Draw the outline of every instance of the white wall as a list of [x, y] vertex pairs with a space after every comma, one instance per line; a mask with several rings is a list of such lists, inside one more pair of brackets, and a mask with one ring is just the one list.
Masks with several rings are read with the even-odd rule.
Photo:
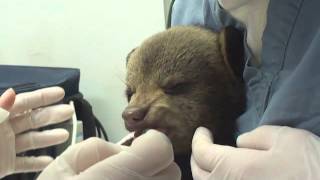
[[125, 76], [125, 57], [130, 50], [139, 44], [142, 40], [156, 32], [163, 30], [165, 26], [162, 0], [58, 0], [0, 0], [0, 64], [7, 64], [49, 66], [72, 67], [81, 68], [81, 79], [80, 88], [88, 100], [92, 103], [94, 111], [105, 127], [111, 141], [117, 141], [126, 133], [121, 116], [121, 112], [126, 105], [126, 101], [124, 95], [124, 85], [123, 81]]

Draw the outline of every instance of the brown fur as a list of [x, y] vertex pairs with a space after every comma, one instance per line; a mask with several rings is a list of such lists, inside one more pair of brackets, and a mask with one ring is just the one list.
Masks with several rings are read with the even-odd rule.
[[[244, 89], [240, 79], [235, 74], [226, 55], [225, 36], [225, 32], [217, 33], [198, 27], [183, 26], [179, 27], [175, 27], [155, 35], [147, 39], [128, 56], [127, 65], [127, 75], [126, 82], [128, 87], [127, 92], [129, 104], [123, 114], [127, 130], [140, 132], [144, 129], [149, 128], [159, 129], [168, 135], [172, 142], [175, 155], [190, 154], [192, 137], [194, 132], [197, 127], [202, 126], [209, 128], [213, 134], [216, 143], [234, 145], [234, 140], [233, 136], [235, 121], [244, 108]], [[140, 119], [133, 119], [128, 118], [128, 111], [133, 110], [141, 110]], [[131, 120], [135, 124], [130, 126], [128, 122]]]

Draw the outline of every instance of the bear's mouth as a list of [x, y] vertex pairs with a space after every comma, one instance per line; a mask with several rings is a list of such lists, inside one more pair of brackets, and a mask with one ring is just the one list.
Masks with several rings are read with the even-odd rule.
[[[129, 134], [119, 142], [117, 143], [119, 144], [129, 146], [132, 144], [133, 140], [145, 133], [149, 130], [151, 129], [147, 128], [143, 130], [142, 129], [134, 131]], [[161, 128], [156, 128], [158, 129], [153, 129], [159, 131], [167, 135], [168, 137], [169, 131], [167, 129]]]
[[155, 128], [150, 128], [140, 129], [134, 130], [134, 138], [136, 138], [145, 133], [149, 130], [152, 129], [159, 131], [163, 133], [168, 136], [170, 135], [169, 132], [170, 131], [166, 128], [154, 127]]
[[136, 138], [148, 131], [148, 130], [153, 129], [161, 132], [169, 136], [171, 131], [170, 130], [169, 126], [165, 126], [164, 124], [157, 123], [160, 121], [152, 121], [144, 120], [139, 122], [125, 121], [125, 125], [126, 129], [130, 131], [130, 132], [134, 132], [134, 137]]
[[134, 138], [136, 138], [145, 133], [150, 129], [145, 129], [143, 130], [135, 130], [134, 133]]

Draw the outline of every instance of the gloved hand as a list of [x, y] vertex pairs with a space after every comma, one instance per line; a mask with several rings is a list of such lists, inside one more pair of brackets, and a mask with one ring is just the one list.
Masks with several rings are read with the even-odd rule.
[[287, 180], [291, 179], [302, 180], [313, 180], [320, 179], [320, 138], [307, 131], [287, 127], [273, 126], [262, 126], [248, 133], [238, 136], [237, 143], [238, 148], [213, 144], [213, 140], [209, 131], [204, 128], [199, 128], [195, 133], [192, 144], [192, 153], [191, 164], [194, 180], [271, 180]]
[[57, 87], [52, 87], [26, 93], [21, 93], [16, 96], [14, 91], [11, 89], [7, 90], [0, 98], [0, 174], [0, 178], [10, 174], [22, 172], [32, 172], [39, 171], [45, 168], [53, 159], [49, 156], [29, 157], [20, 157], [15, 154], [17, 154], [28, 150], [46, 147], [64, 142], [68, 137], [68, 132], [63, 129], [48, 130], [40, 132], [30, 130], [56, 123], [64, 121], [71, 118], [71, 117], [75, 110], [69, 105], [56, 105], [47, 107], [43, 107], [61, 100], [64, 96], [64, 89]]
[[91, 138], [87, 140], [70, 147], [63, 153], [40, 174], [38, 180], [74, 179], [78, 180], [80, 179], [87, 180], [87, 179], [102, 180], [180, 180], [181, 176], [179, 168], [173, 161], [173, 151], [172, 146], [168, 138], [160, 132], [153, 130], [149, 130], [148, 132], [134, 140], [131, 146], [129, 147], [104, 141], [97, 138]]

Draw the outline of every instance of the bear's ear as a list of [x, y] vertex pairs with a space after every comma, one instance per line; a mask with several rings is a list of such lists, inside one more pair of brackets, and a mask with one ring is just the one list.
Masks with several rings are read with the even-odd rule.
[[219, 39], [221, 47], [221, 51], [224, 57], [224, 61], [235, 78], [240, 80], [243, 81], [243, 73], [245, 64], [244, 49], [244, 37], [243, 32], [231, 27], [227, 27], [219, 34]]
[[126, 65], [127, 65], [131, 55], [137, 48], [137, 47], [133, 49], [132, 49], [128, 54], [126, 58]]

